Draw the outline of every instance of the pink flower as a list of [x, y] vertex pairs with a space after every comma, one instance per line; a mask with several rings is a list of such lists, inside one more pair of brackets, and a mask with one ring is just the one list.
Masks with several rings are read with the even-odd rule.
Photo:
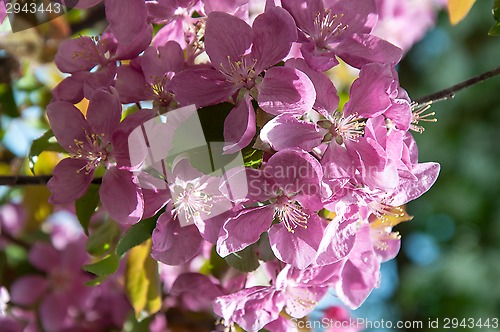
[[[281, 8], [273, 8], [258, 16], [251, 27], [241, 19], [222, 12], [212, 12], [207, 19], [205, 38], [205, 47], [214, 68], [198, 68], [186, 70], [176, 75], [172, 82], [175, 94], [179, 102], [184, 105], [195, 104], [200, 107], [216, 104], [225, 101], [232, 101], [236, 106], [226, 119], [224, 135], [226, 142], [226, 152], [236, 152], [250, 143], [256, 131], [255, 115], [251, 102], [251, 97], [257, 100], [260, 107], [268, 113], [277, 115], [282, 113], [303, 114], [312, 107], [315, 97], [313, 86], [307, 76], [297, 69], [284, 67], [275, 67], [267, 69], [283, 59], [289, 52], [291, 45], [297, 38], [295, 25], [290, 15]], [[265, 77], [261, 76], [265, 70]]]
[[337, 1], [331, 2], [320, 0], [307, 1], [303, 0], [283, 0], [282, 5], [294, 18], [300, 33], [302, 55], [311, 67], [318, 71], [326, 71], [337, 64], [336, 55], [352, 66], [359, 68], [368, 63], [385, 63], [394, 65], [401, 59], [402, 51], [393, 45], [371, 34], [373, 28], [377, 20], [377, 13], [374, 0]]
[[[302, 269], [308, 266], [314, 261], [319, 243], [323, 235], [323, 229], [322, 220], [315, 212], [322, 208], [322, 167], [316, 159], [304, 151], [290, 149], [278, 152], [269, 159], [262, 170], [248, 170], [249, 195], [243, 204], [250, 207], [241, 209], [224, 223], [217, 244], [217, 251], [223, 257], [240, 250], [258, 241], [262, 233], [268, 232], [271, 247], [276, 257], [282, 261]], [[271, 225], [275, 218], [280, 222]]]
[[131, 130], [152, 116], [148, 111], [141, 111], [137, 113], [120, 123], [121, 107], [117, 94], [99, 90], [92, 95], [85, 117], [75, 106], [67, 102], [61, 101], [52, 102], [47, 108], [52, 130], [60, 145], [68, 151], [71, 157], [62, 160], [55, 168], [48, 186], [52, 193], [49, 201], [53, 204], [60, 204], [71, 203], [83, 195], [87, 190], [93, 178], [94, 172], [101, 165], [107, 167], [100, 190], [100, 196], [102, 204], [114, 220], [125, 223], [132, 223], [138, 221], [142, 217], [144, 204], [142, 194], [133, 175], [128, 157], [128, 147], [125, 140]]
[[437, 15], [438, 10], [446, 5], [446, 1], [439, 0], [406, 1], [388, 0], [376, 0], [379, 17], [379, 19], [373, 31], [373, 34], [386, 40], [401, 48], [406, 52], [417, 42], [422, 39], [425, 33], [434, 25]]
[[118, 66], [115, 87], [119, 93], [120, 99], [122, 103], [134, 103], [147, 100], [153, 100], [153, 106], [160, 111], [170, 110], [176, 107], [177, 105], [171, 86], [171, 80], [175, 73], [181, 71], [185, 66], [184, 55], [182, 50], [179, 45], [175, 41], [170, 41], [157, 49], [153, 47], [148, 47], [141, 56], [133, 60], [130, 64]]
[[60, 46], [56, 55], [55, 62], [57, 66], [62, 72], [72, 74], [58, 84], [53, 92], [54, 99], [76, 103], [80, 101], [85, 96], [88, 100], [96, 89], [109, 89], [109, 87], [114, 85], [114, 81], [117, 69], [117, 61], [134, 58], [147, 47], [151, 39], [151, 29], [145, 31], [141, 34], [137, 34], [134, 40], [128, 45], [124, 43], [120, 43], [108, 29], [104, 34], [97, 39], [85, 36], [73, 39], [63, 41]]
[[324, 315], [322, 321], [326, 321], [329, 328], [325, 329], [325, 332], [355, 332], [362, 331], [363, 327], [356, 323], [354, 317], [353, 319], [348, 310], [340, 306], [330, 306], [323, 311]]
[[[300, 271], [296, 270], [288, 264], [284, 269], [280, 271], [276, 278], [271, 286], [257, 286], [246, 288], [232, 294], [218, 297], [215, 301], [214, 306], [215, 313], [224, 318], [226, 325], [236, 323], [242, 327], [245, 331], [258, 331], [268, 325], [272, 327], [272, 323], [279, 319], [280, 312], [284, 309], [288, 315], [294, 318], [300, 318], [304, 317], [311, 312], [326, 293], [328, 289], [326, 285], [320, 285], [322, 280], [321, 269], [315, 269]], [[281, 322], [276, 322], [277, 325], [282, 326]]]
[[166, 210], [159, 218], [152, 236], [152, 257], [161, 262], [168, 265], [178, 265], [183, 264], [197, 255], [202, 245], [204, 239], [215, 244], [225, 212], [231, 210], [232, 206], [231, 202], [222, 195], [218, 188], [220, 180], [218, 177], [208, 176], [193, 168], [186, 157], [174, 159], [172, 173], [167, 176], [171, 197], [167, 205]]
[[89, 276], [80, 267], [87, 262], [89, 258], [85, 251], [85, 244], [82, 238], [82, 241], [73, 242], [62, 251], [58, 251], [48, 243], [36, 243], [32, 248], [29, 254], [29, 260], [39, 270], [47, 273], [47, 277], [40, 275], [28, 275], [16, 280], [11, 289], [12, 302], [17, 305], [26, 306], [40, 303], [39, 311], [44, 329], [52, 331], [61, 331], [75, 325], [71, 314], [71, 310], [82, 308], [89, 294], [89, 289], [83, 284], [89, 280]]

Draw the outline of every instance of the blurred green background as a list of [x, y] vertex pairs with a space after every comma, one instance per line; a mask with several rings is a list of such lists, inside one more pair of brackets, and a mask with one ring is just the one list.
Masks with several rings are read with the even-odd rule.
[[[500, 318], [500, 178], [500, 77], [496, 77], [458, 93], [454, 99], [435, 104], [431, 109], [437, 113], [438, 123], [425, 125], [425, 133], [414, 135], [418, 143], [420, 161], [438, 161], [442, 167], [441, 174], [433, 188], [421, 198], [408, 205], [408, 212], [416, 217], [411, 221], [397, 227], [402, 235], [402, 251], [397, 259], [399, 275], [399, 287], [391, 299], [401, 320], [424, 320], [439, 318]], [[437, 27], [428, 33], [425, 39], [414, 47], [400, 66], [401, 85], [407, 90], [412, 98], [418, 98], [453, 85], [470, 77], [500, 66], [500, 37], [488, 37], [487, 32], [494, 22], [491, 12], [492, 1], [477, 1], [469, 15], [457, 26], [451, 27], [446, 14], [440, 15]]]

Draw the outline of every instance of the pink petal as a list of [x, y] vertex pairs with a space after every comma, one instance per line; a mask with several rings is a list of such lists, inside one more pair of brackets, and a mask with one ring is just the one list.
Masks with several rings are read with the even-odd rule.
[[373, 246], [371, 240], [370, 229], [369, 225], [365, 224], [359, 230], [356, 236], [355, 244], [348, 259], [345, 264], [341, 273], [341, 281], [336, 286], [337, 295], [344, 303], [352, 309], [358, 308], [366, 299], [374, 288], [378, 286], [380, 278], [380, 263], [373, 251]]
[[262, 71], [274, 65], [284, 59], [289, 53], [292, 43], [297, 40], [297, 30], [292, 16], [284, 9], [276, 7], [268, 10], [256, 18], [253, 24], [253, 35], [252, 55], [257, 61], [255, 69], [257, 73]]
[[344, 116], [348, 116], [354, 113], [363, 118], [372, 118], [382, 114], [392, 105], [389, 94], [396, 79], [392, 75], [391, 67], [389, 65], [375, 64], [368, 64], [361, 69], [359, 76], [353, 83], [350, 90], [350, 98], [344, 109]]
[[20, 278], [15, 281], [10, 290], [11, 301], [17, 305], [24, 306], [29, 306], [35, 304], [44, 294], [48, 288], [48, 280], [41, 276], [33, 275], [29, 275]]
[[334, 1], [331, 7], [330, 7], [333, 13], [341, 13], [340, 22], [349, 27], [344, 33], [348, 34], [357, 33], [370, 33], [377, 22], [378, 19], [376, 1], [372, 0], [350, 0], [348, 1]]
[[339, 102], [339, 97], [336, 89], [330, 78], [325, 74], [312, 69], [304, 59], [289, 59], [285, 64], [285, 66], [295, 68], [306, 74], [312, 82], [315, 88], [316, 94], [316, 100], [314, 106], [314, 108], [320, 112], [331, 114], [337, 109]]
[[101, 89], [108, 90], [114, 85], [116, 72], [117, 68], [115, 64], [111, 63], [106, 66], [102, 67], [95, 71], [88, 74], [84, 82], [83, 87], [84, 96], [88, 99], [90, 99], [95, 91]]
[[246, 22], [230, 14], [221, 12], [211, 12], [206, 21], [205, 48], [214, 67], [219, 71], [223, 65], [227, 68], [229, 59], [232, 62], [240, 60], [247, 52], [251, 45], [253, 36], [252, 29]]
[[105, 172], [99, 192], [101, 201], [104, 208], [109, 214], [112, 219], [120, 223], [129, 224], [139, 221], [143, 215], [144, 205], [142, 194], [131, 172], [119, 169], [116, 167], [111, 167]]
[[401, 60], [402, 54], [402, 50], [394, 45], [384, 40], [372, 35], [360, 34], [355, 34], [350, 38], [344, 39], [335, 49], [336, 54], [346, 62], [353, 67], [360, 68], [364, 65], [370, 63], [383, 63], [393, 65], [397, 64]]
[[184, 36], [184, 21], [181, 19], [176, 19], [162, 27], [155, 35], [152, 41], [152, 46], [157, 48], [166, 44], [171, 41], [177, 42], [181, 47], [185, 48], [187, 45]]
[[85, 194], [93, 178], [93, 170], [87, 173], [85, 167], [89, 160], [79, 159], [67, 158], [60, 161], [53, 170], [53, 175], [47, 184], [47, 188], [51, 191], [52, 194], [48, 201], [52, 204], [63, 204], [72, 203]]
[[173, 78], [171, 82], [173, 90], [177, 100], [183, 105], [189, 105], [194, 104], [198, 107], [203, 107], [220, 103], [225, 101], [237, 91], [237, 89], [235, 85], [227, 81], [225, 76], [221, 72], [211, 69], [189, 69], [176, 74]]
[[144, 211], [143, 218], [149, 218], [153, 216], [163, 208], [171, 197], [169, 190], [160, 190], [144, 189], [143, 187], [142, 191], [144, 202]]
[[321, 144], [326, 132], [313, 123], [296, 119], [294, 116], [287, 114], [283, 114], [269, 121], [260, 131], [260, 137], [262, 141], [269, 144], [274, 150], [279, 151], [284, 149], [297, 147], [306, 151], [310, 151], [314, 148]]
[[207, 308], [207, 307], [211, 309], [213, 300], [218, 297], [224, 295], [223, 288], [219, 285], [214, 283], [210, 277], [199, 273], [188, 272], [180, 275], [176, 280], [172, 286], [170, 293], [174, 296], [181, 298], [183, 303], [189, 310], [196, 311], [201, 311]]
[[93, 132], [109, 141], [113, 132], [117, 130], [120, 122], [122, 110], [118, 95], [115, 89], [114, 94], [104, 90], [97, 90], [90, 99], [86, 117], [88, 122], [93, 129]]
[[204, 0], [203, 3], [205, 12], [207, 15], [214, 11], [224, 12], [229, 13], [243, 20], [248, 21], [248, 12], [249, 0]]
[[74, 297], [69, 297], [64, 293], [52, 293], [48, 294], [42, 302], [39, 309], [40, 311], [41, 322], [45, 331], [60, 331], [65, 329], [70, 325], [69, 312], [69, 307], [71, 303], [71, 299], [74, 299]]
[[162, 77], [164, 73], [181, 71], [185, 67], [184, 54], [182, 49], [178, 43], [174, 41], [169, 41], [163, 46], [159, 46], [158, 50], [153, 47], [148, 47], [141, 57], [141, 66], [147, 81], [151, 84], [156, 83], [155, 77]]
[[142, 30], [146, 24], [148, 12], [144, 1], [140, 0], [105, 0], [106, 17], [116, 39], [123, 43], [130, 42], [136, 36], [138, 32]]
[[170, 211], [169, 211], [162, 214], [158, 220], [157, 225], [152, 236], [152, 257], [161, 262], [168, 265], [179, 265], [188, 261], [197, 255], [202, 245], [202, 239], [196, 226], [192, 225], [181, 227], [178, 221], [172, 218]]
[[311, 42], [307, 43], [303, 43], [301, 47], [301, 53], [305, 60], [308, 65], [314, 70], [319, 72], [323, 72], [328, 70], [335, 66], [339, 63], [335, 56], [337, 52], [317, 48], [315, 42]]
[[52, 94], [55, 101], [66, 101], [75, 104], [81, 101], [84, 97], [83, 90], [84, 75], [76, 75], [79, 74], [84, 74], [87, 72], [83, 72], [79, 73], [76, 73], [64, 79], [52, 90]]
[[238, 292], [228, 295], [218, 297], [214, 302], [213, 307], [216, 314], [224, 318], [227, 323], [235, 322], [245, 330], [254, 332], [259, 331], [267, 324], [278, 319], [280, 313], [283, 308], [284, 304], [283, 296], [272, 287], [256, 286], [249, 288], [245, 288]]
[[348, 255], [354, 246], [356, 233], [358, 229], [357, 222], [358, 222], [357, 213], [348, 218], [345, 219], [340, 216], [338, 216], [329, 223], [325, 230], [325, 234], [320, 243], [316, 263], [319, 265], [328, 265], [339, 261]]
[[279, 186], [285, 190], [285, 194], [300, 194], [314, 196], [321, 194], [321, 182], [323, 175], [322, 167], [318, 160], [308, 153], [302, 150], [296, 149], [288, 149], [277, 152], [269, 159], [264, 170], [267, 174], [271, 175]]
[[87, 137], [85, 136], [93, 133], [93, 132], [81, 112], [72, 103], [61, 101], [57, 101], [50, 103], [47, 107], [47, 115], [49, 119], [51, 128], [60, 145], [68, 151], [71, 152], [76, 152], [77, 148], [75, 144], [76, 141], [87, 142]]
[[391, 204], [394, 206], [399, 206], [418, 198], [426, 192], [427, 192], [437, 179], [440, 169], [440, 165], [437, 163], [427, 162], [429, 163], [419, 163], [413, 167], [412, 172], [417, 178], [418, 180], [405, 179], [405, 178], [400, 179], [399, 185], [394, 192]]
[[231, 111], [226, 118], [224, 124], [224, 138], [225, 142], [224, 151], [226, 153], [235, 153], [239, 151], [250, 144], [254, 137], [256, 132], [256, 116], [252, 104], [251, 99], [247, 94], [244, 99], [234, 108]]
[[[114, 58], [118, 60], [126, 60], [135, 58], [137, 56], [149, 46], [152, 40], [153, 28], [151, 24], [145, 26], [140, 30], [134, 32], [133, 38], [127, 42], [120, 41], [116, 50]], [[131, 1], [137, 1], [135, 0], [128, 0]]]
[[93, 40], [89, 37], [86, 36], [73, 39], [64, 40], [60, 45], [57, 53], [55, 57], [55, 62], [57, 66], [62, 72], [71, 73], [81, 71], [89, 71], [101, 62], [100, 55]]
[[262, 83], [258, 85], [259, 94], [258, 99], [258, 103], [261, 108], [268, 113], [275, 115], [286, 113], [301, 115], [311, 110], [316, 100], [316, 93], [313, 84], [306, 74], [294, 68], [282, 67], [273, 67], [267, 71]]
[[33, 245], [33, 249], [29, 252], [29, 259], [30, 263], [38, 269], [45, 272], [49, 272], [56, 267], [61, 264], [61, 253], [56, 250], [51, 244], [42, 242], [38, 242]]
[[314, 22], [316, 15], [324, 9], [323, 1], [319, 0], [282, 0], [281, 2], [283, 7], [292, 15], [298, 27], [302, 30], [309, 34], [315, 32], [315, 27]]
[[276, 257], [285, 263], [290, 264], [299, 269], [304, 269], [315, 261], [316, 256], [319, 244], [323, 235], [323, 227], [319, 218], [316, 214], [312, 214], [307, 221], [307, 228], [298, 227], [294, 229], [294, 233], [290, 232], [282, 223], [273, 225], [269, 231], [269, 238], [272, 249]]
[[302, 318], [306, 316], [314, 310], [315, 306], [310, 304], [312, 301], [319, 302], [328, 291], [328, 286], [318, 286], [316, 287], [288, 287], [285, 298], [285, 310], [291, 317], [298, 318]]
[[155, 96], [150, 85], [146, 81], [143, 74], [139, 71], [130, 65], [121, 65], [117, 70], [117, 75], [116, 80], [115, 87], [118, 92], [122, 103], [134, 103], [145, 100], [152, 100]]
[[217, 244], [217, 251], [220, 256], [224, 257], [230, 254], [241, 250], [258, 241], [262, 233], [268, 230], [273, 220], [274, 210], [273, 205], [268, 205], [266, 206], [244, 210], [234, 217], [228, 220], [221, 231]]

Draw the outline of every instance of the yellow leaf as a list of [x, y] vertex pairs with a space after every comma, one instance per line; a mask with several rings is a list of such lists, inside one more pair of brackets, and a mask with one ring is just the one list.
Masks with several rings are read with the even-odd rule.
[[131, 303], [134, 308], [137, 320], [140, 321], [159, 311], [162, 303], [161, 294], [161, 288], [157, 263], [150, 255], [151, 243], [151, 239], [142, 244], [132, 248], [129, 252], [126, 263], [125, 282], [127, 295]]
[[26, 213], [26, 218], [27, 222], [25, 226], [25, 231], [33, 231], [38, 230], [47, 217], [51, 214], [53, 210], [53, 206], [47, 202], [50, 196], [50, 191], [44, 186], [26, 186], [24, 189], [24, 194], [22, 204], [24, 209]]
[[458, 24], [459, 22], [463, 20], [470, 10], [475, 2], [475, 0], [448, 0], [448, 10], [451, 24], [454, 25]]

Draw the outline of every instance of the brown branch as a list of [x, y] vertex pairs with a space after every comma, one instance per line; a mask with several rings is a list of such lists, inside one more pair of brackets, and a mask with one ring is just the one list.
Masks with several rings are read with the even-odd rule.
[[[18, 175], [20, 176], [0, 176], [0, 186], [16, 186], [37, 185], [46, 185], [52, 176], [51, 175], [29, 176], [24, 176]], [[102, 184], [102, 178], [96, 178], [92, 180], [92, 183], [97, 184]]]
[[473, 77], [467, 80], [457, 84], [451, 87], [423, 97], [415, 100], [419, 104], [431, 103], [446, 100], [452, 99], [455, 95], [455, 93], [466, 88], [484, 81], [495, 76], [500, 75], [500, 66], [494, 69], [479, 75]]

